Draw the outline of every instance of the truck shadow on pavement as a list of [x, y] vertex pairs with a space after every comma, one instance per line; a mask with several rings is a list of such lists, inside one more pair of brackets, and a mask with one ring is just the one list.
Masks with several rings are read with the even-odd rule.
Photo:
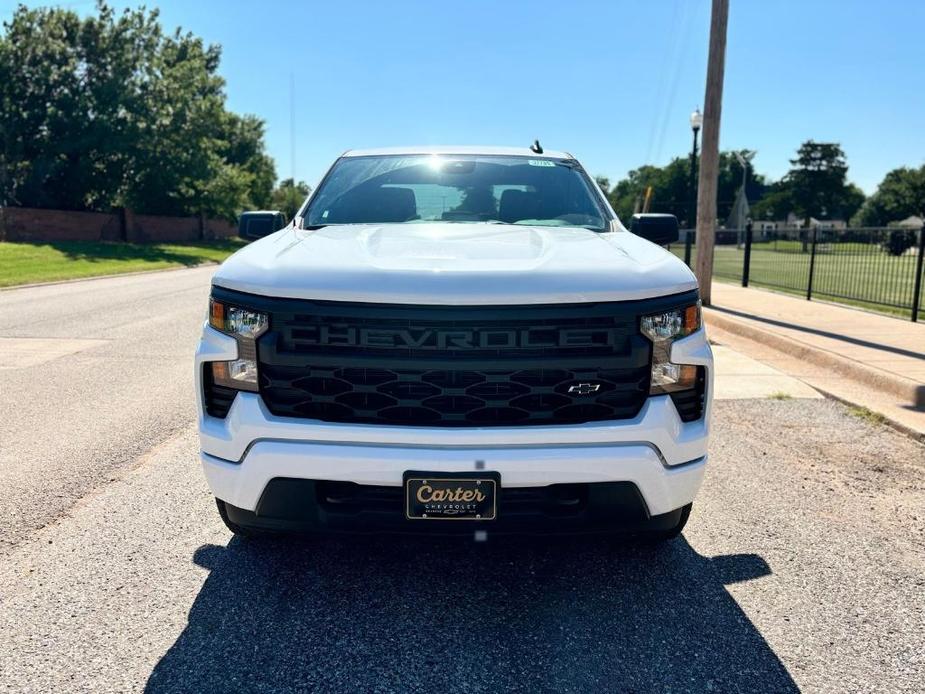
[[187, 627], [151, 673], [146, 691], [583, 691], [797, 691], [797, 687], [778, 658], [725, 589], [725, 585], [771, 574], [763, 558], [750, 554], [703, 558], [682, 538], [659, 548], [617, 546], [601, 540], [498, 539], [482, 544], [459, 540], [355, 538], [348, 539], [232, 541], [226, 548], [208, 544], [197, 549], [193, 561], [211, 571], [191, 610]]

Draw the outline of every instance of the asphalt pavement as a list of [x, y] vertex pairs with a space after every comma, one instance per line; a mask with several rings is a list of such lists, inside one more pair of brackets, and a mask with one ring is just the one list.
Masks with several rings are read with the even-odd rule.
[[207, 267], [0, 291], [0, 395], [0, 481], [4, 502], [0, 510], [0, 556], [14, 543], [61, 514], [89, 492], [138, 460], [150, 449], [187, 427], [195, 415], [191, 357], [206, 314], [209, 279], [215, 268]]
[[659, 549], [595, 540], [488, 538], [488, 542], [388, 538], [236, 540], [222, 526], [197, 464], [191, 386], [191, 351], [203, 316], [208, 268], [0, 293], [0, 337], [104, 340], [58, 347], [72, 351], [37, 365], [0, 370], [5, 414], [0, 423], [0, 480], [7, 495], [0, 568], [0, 691], [345, 691], [892, 691], [922, 691], [925, 666], [925, 447], [883, 425], [850, 415], [842, 405], [823, 399], [742, 399], [717, 402], [709, 472], [684, 537]]

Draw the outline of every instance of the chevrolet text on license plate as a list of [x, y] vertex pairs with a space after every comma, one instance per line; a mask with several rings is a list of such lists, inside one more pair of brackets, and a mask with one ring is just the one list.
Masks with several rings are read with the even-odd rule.
[[457, 473], [438, 473], [410, 471], [404, 473], [404, 484], [406, 500], [406, 518], [414, 520], [494, 520], [497, 515], [497, 501], [500, 476], [497, 472]]

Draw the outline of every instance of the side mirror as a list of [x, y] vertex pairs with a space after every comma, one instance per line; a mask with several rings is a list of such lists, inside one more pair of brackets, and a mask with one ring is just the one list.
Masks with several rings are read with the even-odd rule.
[[264, 210], [262, 211], [246, 211], [241, 213], [239, 217], [239, 236], [244, 239], [257, 240], [287, 226], [285, 216], [282, 212], [274, 210]]
[[680, 238], [678, 219], [672, 214], [634, 214], [631, 223], [631, 232], [658, 245], [666, 245], [677, 242]]

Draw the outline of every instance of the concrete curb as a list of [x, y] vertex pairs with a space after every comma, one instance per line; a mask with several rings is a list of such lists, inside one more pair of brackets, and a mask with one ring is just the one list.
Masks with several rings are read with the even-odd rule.
[[925, 386], [910, 379], [878, 369], [840, 356], [832, 352], [777, 333], [753, 324], [747, 320], [733, 317], [706, 307], [703, 312], [708, 326], [713, 325], [722, 330], [763, 344], [818, 366], [828, 369], [848, 378], [904, 399], [907, 403], [917, 407], [925, 407]]
[[[898, 421], [894, 418], [878, 410], [871, 410], [883, 418], [883, 423], [902, 434], [911, 438], [916, 441], [925, 444], [925, 434], [909, 426]], [[813, 386], [817, 391], [827, 398], [838, 402], [848, 407], [868, 409], [865, 404], [837, 395], [826, 389], [815, 386]]]
[[0, 287], [0, 292], [76, 283], [88, 281], [159, 273], [200, 268], [211, 266], [217, 266], [222, 264], [216, 261], [208, 261], [194, 265], [162, 268], [147, 270], [142, 270], [101, 275], [95, 275], [83, 277], [43, 282], [23, 284]]

